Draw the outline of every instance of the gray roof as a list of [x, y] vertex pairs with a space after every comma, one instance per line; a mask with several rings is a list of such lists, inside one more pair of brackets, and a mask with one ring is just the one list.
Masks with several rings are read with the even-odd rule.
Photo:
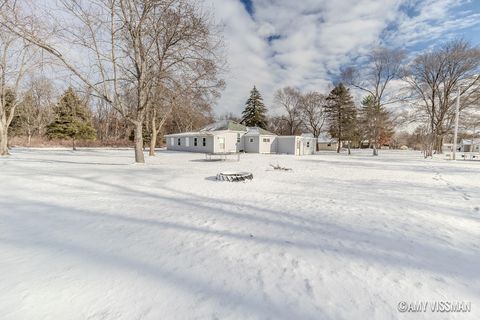
[[270, 135], [274, 136], [275, 134], [268, 131], [262, 128], [258, 127], [248, 127], [247, 136], [264, 135]]
[[[462, 139], [461, 144], [464, 145], [471, 145], [472, 143], [472, 139]], [[475, 138], [474, 140], [473, 138], [473, 143], [474, 145], [479, 144], [480, 144], [480, 140], [479, 138]]]
[[219, 131], [223, 130], [240, 131], [247, 131], [247, 127], [243, 125], [232, 120], [222, 120], [208, 125], [200, 130], [201, 132], [208, 131]]

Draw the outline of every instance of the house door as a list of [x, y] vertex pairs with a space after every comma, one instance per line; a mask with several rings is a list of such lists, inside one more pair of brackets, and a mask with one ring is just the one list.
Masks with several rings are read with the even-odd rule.
[[296, 141], [296, 155], [301, 155], [301, 141], [297, 140], [299, 141]]
[[225, 150], [225, 138], [223, 137], [219, 137], [218, 140], [219, 146], [219, 150], [222, 152], [226, 151]]

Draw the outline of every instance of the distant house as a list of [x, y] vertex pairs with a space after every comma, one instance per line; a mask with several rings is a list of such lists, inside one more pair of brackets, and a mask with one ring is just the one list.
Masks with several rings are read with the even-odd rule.
[[321, 135], [318, 139], [318, 150], [337, 150], [337, 144], [338, 144], [337, 140], [326, 135]]
[[460, 151], [463, 152], [480, 152], [480, 139], [476, 138], [478, 139], [462, 139], [460, 145]]
[[188, 132], [165, 135], [167, 146], [167, 150], [186, 151], [208, 153], [225, 153], [236, 152], [259, 153], [267, 154], [273, 153], [303, 155], [315, 153], [315, 138], [308, 136], [280, 136], [258, 127], [247, 127], [234, 121], [228, 120], [212, 124], [196, 132]]

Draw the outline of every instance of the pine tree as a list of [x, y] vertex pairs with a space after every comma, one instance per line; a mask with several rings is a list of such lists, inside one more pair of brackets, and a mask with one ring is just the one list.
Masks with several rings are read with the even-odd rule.
[[268, 124], [266, 114], [267, 110], [263, 102], [261, 95], [254, 85], [250, 93], [250, 96], [246, 103], [245, 109], [242, 113], [242, 118], [241, 123], [247, 126], [253, 127], [257, 126], [261, 128], [266, 129]]
[[[339, 153], [343, 141], [352, 140], [356, 134], [356, 109], [351, 95], [348, 88], [346, 88], [341, 82], [332, 90], [327, 98], [327, 103], [325, 107], [326, 116], [330, 126], [330, 133], [332, 137], [337, 139], [338, 142], [337, 147], [337, 153]], [[348, 145], [350, 155], [350, 142]]]
[[393, 122], [392, 124], [390, 113], [385, 108], [378, 103], [376, 103], [373, 96], [369, 95], [362, 100], [362, 107], [360, 110], [359, 123], [365, 136], [366, 136], [369, 141], [370, 147], [372, 147], [374, 156], [378, 155], [378, 149], [383, 143], [388, 142], [394, 133]]
[[72, 144], [73, 150], [76, 150], [75, 141], [79, 139], [92, 140], [96, 138], [96, 132], [91, 123], [91, 116], [88, 109], [77, 96], [72, 88], [69, 88], [63, 95], [57, 105], [54, 109], [55, 119], [52, 123], [48, 125], [46, 134], [49, 139], [72, 139]]

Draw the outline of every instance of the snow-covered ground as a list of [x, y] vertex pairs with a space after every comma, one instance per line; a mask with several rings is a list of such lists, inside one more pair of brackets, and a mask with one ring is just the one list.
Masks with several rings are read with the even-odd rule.
[[[424, 160], [420, 153], [384, 151], [375, 159], [366, 151], [347, 156], [330, 153], [304, 157], [247, 154], [240, 161], [206, 162], [201, 154], [162, 151], [145, 165], [132, 165], [132, 150], [36, 150], [16, 149], [11, 157], [0, 159], [0, 319], [343, 319], [480, 319], [480, 162]], [[462, 301], [471, 302], [471, 313], [400, 313], [396, 308], [401, 301]], [[246, 183], [217, 182], [213, 178], [219, 171], [253, 171], [254, 180]], [[269, 164], [291, 167], [293, 171], [273, 171]]]

